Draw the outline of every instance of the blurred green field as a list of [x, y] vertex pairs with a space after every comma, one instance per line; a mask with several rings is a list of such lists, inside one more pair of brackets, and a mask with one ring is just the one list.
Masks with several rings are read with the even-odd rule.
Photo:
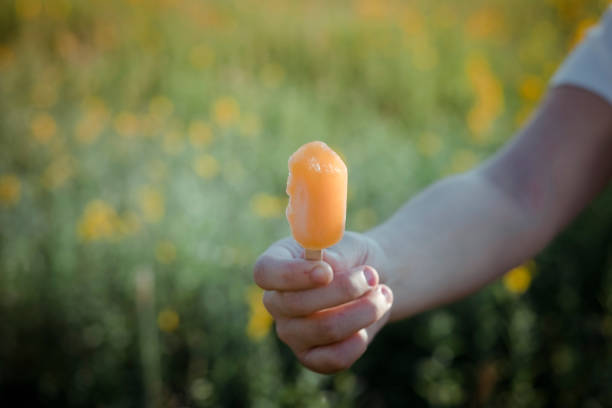
[[404, 407], [409, 406], [612, 407], [612, 193], [605, 194], [540, 256], [468, 300], [386, 328], [354, 369], [335, 376], [320, 376], [301, 368], [277, 338], [251, 277], [252, 263], [270, 243], [290, 233], [284, 216], [287, 157], [306, 141], [323, 140], [343, 155], [349, 168], [348, 229], [362, 231], [385, 219], [413, 194], [436, 179], [471, 168], [491, 154], [527, 120], [558, 64], [609, 4], [602, 0], [385, 1], [193, 0], [4, 0], [0, 5], [0, 395], [23, 406], [104, 407]]

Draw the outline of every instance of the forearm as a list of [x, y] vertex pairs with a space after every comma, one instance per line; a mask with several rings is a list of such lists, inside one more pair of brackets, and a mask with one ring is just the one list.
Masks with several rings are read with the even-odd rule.
[[531, 255], [534, 249], [526, 238], [531, 227], [521, 207], [508, 197], [479, 172], [471, 172], [444, 180], [433, 185], [409, 202], [386, 222], [368, 233], [381, 247], [385, 255], [386, 263], [379, 267], [384, 280], [393, 290], [395, 298], [391, 319], [404, 318], [437, 305], [452, 301], [476, 290]]
[[469, 294], [540, 251], [607, 183], [612, 173], [612, 107], [599, 97], [581, 89], [570, 87], [560, 87], [553, 90], [528, 126], [511, 142], [488, 162], [471, 172], [438, 182], [411, 200], [386, 222], [368, 233], [381, 247], [386, 260], [379, 268], [384, 280], [394, 292], [395, 298], [392, 319], [400, 319]]

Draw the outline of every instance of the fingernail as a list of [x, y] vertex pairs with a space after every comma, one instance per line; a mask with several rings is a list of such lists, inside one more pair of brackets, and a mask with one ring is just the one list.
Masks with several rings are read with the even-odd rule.
[[367, 284], [372, 287], [376, 285], [377, 284], [377, 280], [376, 273], [373, 269], [367, 266], [363, 268], [363, 271]]
[[381, 286], [381, 291], [388, 303], [391, 303], [393, 299], [393, 296], [389, 289], [386, 286], [382, 285]]
[[329, 281], [329, 271], [323, 266], [317, 266], [312, 270], [311, 274], [311, 278], [313, 282], [321, 284], [326, 283]]

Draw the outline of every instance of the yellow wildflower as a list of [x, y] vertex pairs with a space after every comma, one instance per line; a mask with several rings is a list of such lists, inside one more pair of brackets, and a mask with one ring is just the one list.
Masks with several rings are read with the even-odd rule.
[[83, 107], [84, 111], [82, 118], [77, 123], [75, 130], [75, 136], [78, 141], [82, 143], [89, 144], [95, 141], [104, 128], [109, 115], [107, 108], [102, 100], [95, 98], [86, 100]]
[[15, 54], [13, 50], [10, 46], [4, 44], [0, 44], [0, 69], [8, 67], [13, 63], [15, 58]]
[[275, 88], [281, 84], [285, 76], [285, 72], [282, 66], [278, 64], [274, 63], [268, 63], [262, 67], [260, 75], [262, 83], [266, 86], [270, 88]]
[[422, 14], [415, 8], [410, 6], [406, 6], [403, 10], [400, 17], [401, 21], [401, 26], [404, 31], [409, 35], [413, 36], [422, 34], [424, 30], [424, 20]]
[[264, 218], [272, 218], [281, 217], [284, 213], [285, 208], [287, 204], [287, 198], [275, 196], [264, 193], [259, 193], [251, 198], [251, 207], [253, 212], [258, 216]]
[[237, 102], [234, 98], [228, 97], [221, 97], [215, 101], [213, 108], [213, 114], [216, 121], [220, 126], [225, 127], [231, 126], [233, 124], [237, 121], [240, 115], [240, 111], [239, 106]]
[[156, 247], [155, 254], [156, 258], [160, 263], [165, 264], [169, 264], [175, 260], [176, 256], [176, 247], [170, 240], [165, 240], [158, 243]]
[[50, 114], [46, 113], [40, 113], [34, 117], [31, 123], [31, 128], [32, 134], [34, 138], [37, 142], [46, 144], [55, 136], [57, 128], [56, 122]]
[[476, 98], [475, 104], [470, 111], [467, 118], [468, 126], [471, 131], [476, 141], [484, 142], [483, 134], [490, 129], [495, 119], [502, 113], [504, 104], [502, 86], [498, 79], [494, 76], [486, 59], [478, 54], [469, 58], [466, 65], [466, 69], [470, 83], [472, 84]]
[[533, 75], [529, 75], [524, 78], [521, 83], [519, 88], [519, 92], [522, 98], [527, 101], [535, 101], [539, 100], [544, 91], [546, 85], [544, 81], [539, 77]]
[[78, 37], [69, 31], [65, 30], [57, 34], [56, 39], [56, 46], [59, 55], [63, 58], [67, 60], [76, 60], [79, 56], [80, 47], [81, 47]]
[[593, 18], [586, 18], [588, 19], [581, 20], [575, 30], [569, 45], [570, 50], [574, 47], [583, 40], [587, 33], [593, 26], [597, 24], [597, 20]]
[[212, 141], [213, 137], [212, 131], [208, 124], [203, 121], [199, 120], [195, 120], [190, 123], [188, 130], [188, 135], [191, 143], [194, 147], [198, 147], [203, 146], [208, 144]]
[[139, 202], [142, 213], [145, 220], [150, 223], [157, 223], [162, 219], [165, 213], [165, 204], [163, 195], [156, 189], [152, 187], [143, 187], [139, 192]]
[[162, 331], [167, 332], [172, 332], [176, 330], [179, 326], [180, 320], [178, 313], [174, 310], [169, 308], [166, 308], [159, 312], [157, 320], [158, 326]]
[[358, 15], [366, 19], [380, 19], [384, 18], [388, 15], [389, 11], [390, 5], [388, 0], [357, 0], [355, 4]]
[[82, 101], [81, 105], [81, 109], [87, 114], [91, 114], [97, 116], [104, 117], [106, 120], [109, 116], [108, 109], [103, 99], [95, 96], [88, 96]]
[[481, 88], [486, 88], [487, 82], [491, 80], [492, 74], [488, 61], [481, 55], [473, 55], [468, 58], [466, 65], [466, 70], [468, 78], [477, 91], [481, 90]]
[[219, 164], [217, 160], [211, 155], [207, 154], [203, 154], [195, 159], [193, 164], [193, 168], [196, 174], [201, 177], [205, 179], [209, 180], [213, 178], [218, 174], [219, 170]]
[[487, 140], [485, 133], [490, 129], [494, 115], [489, 107], [487, 107], [486, 103], [477, 102], [468, 113], [467, 120], [467, 125], [471, 132], [471, 138], [474, 142], [481, 143]]
[[194, 47], [190, 50], [189, 56], [189, 60], [193, 67], [197, 69], [201, 70], [205, 69], [209, 67], [214, 63], [215, 57], [215, 53], [211, 48], [204, 44], [201, 44]]
[[141, 126], [140, 119], [134, 114], [130, 112], [121, 112], [114, 118], [114, 125], [115, 129], [120, 136], [126, 137], [130, 137], [135, 135], [138, 133]]
[[97, 21], [93, 29], [93, 41], [95, 45], [95, 48], [101, 51], [106, 51], [115, 48], [120, 37], [118, 31], [117, 25], [110, 22]]
[[40, 14], [42, 7], [41, 0], [15, 0], [15, 10], [18, 17], [24, 20], [28, 20], [32, 19], [36, 17]]
[[466, 24], [467, 34], [474, 38], [483, 39], [487, 39], [498, 36], [503, 32], [504, 24], [503, 15], [497, 10], [490, 7], [486, 7], [477, 11], [468, 18]]
[[564, 22], [572, 22], [577, 20], [580, 15], [584, 12], [584, 6], [586, 2], [581, 1], [563, 0], [549, 0], [549, 2], [556, 6], [558, 14], [562, 18]]
[[503, 283], [507, 290], [511, 292], [511, 293], [520, 294], [524, 293], [529, 287], [532, 280], [532, 274], [535, 269], [535, 262], [531, 261], [530, 261], [513, 269], [506, 273], [503, 278]]
[[84, 241], [107, 240], [113, 238], [117, 229], [118, 217], [114, 208], [107, 203], [101, 200], [93, 200], [87, 204], [82, 217], [77, 226], [77, 231], [80, 238]]
[[42, 183], [46, 188], [51, 189], [61, 187], [70, 177], [73, 173], [74, 166], [72, 157], [66, 154], [63, 154], [52, 161], [50, 165], [45, 170], [42, 177]]
[[250, 316], [246, 331], [248, 337], [255, 341], [261, 341], [269, 331], [273, 321], [272, 317], [268, 312], [262, 302], [263, 292], [261, 289], [253, 285], [247, 289], [247, 301], [250, 312]]
[[6, 207], [10, 207], [14, 205], [19, 201], [21, 193], [21, 184], [19, 180], [15, 175], [11, 174], [0, 175], [0, 205]]

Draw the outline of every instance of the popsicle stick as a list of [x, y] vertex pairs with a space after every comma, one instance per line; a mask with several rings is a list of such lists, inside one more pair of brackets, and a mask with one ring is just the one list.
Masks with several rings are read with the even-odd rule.
[[322, 259], [322, 250], [317, 250], [305, 249], [305, 252], [304, 257], [306, 260], [315, 261], [321, 261]]

